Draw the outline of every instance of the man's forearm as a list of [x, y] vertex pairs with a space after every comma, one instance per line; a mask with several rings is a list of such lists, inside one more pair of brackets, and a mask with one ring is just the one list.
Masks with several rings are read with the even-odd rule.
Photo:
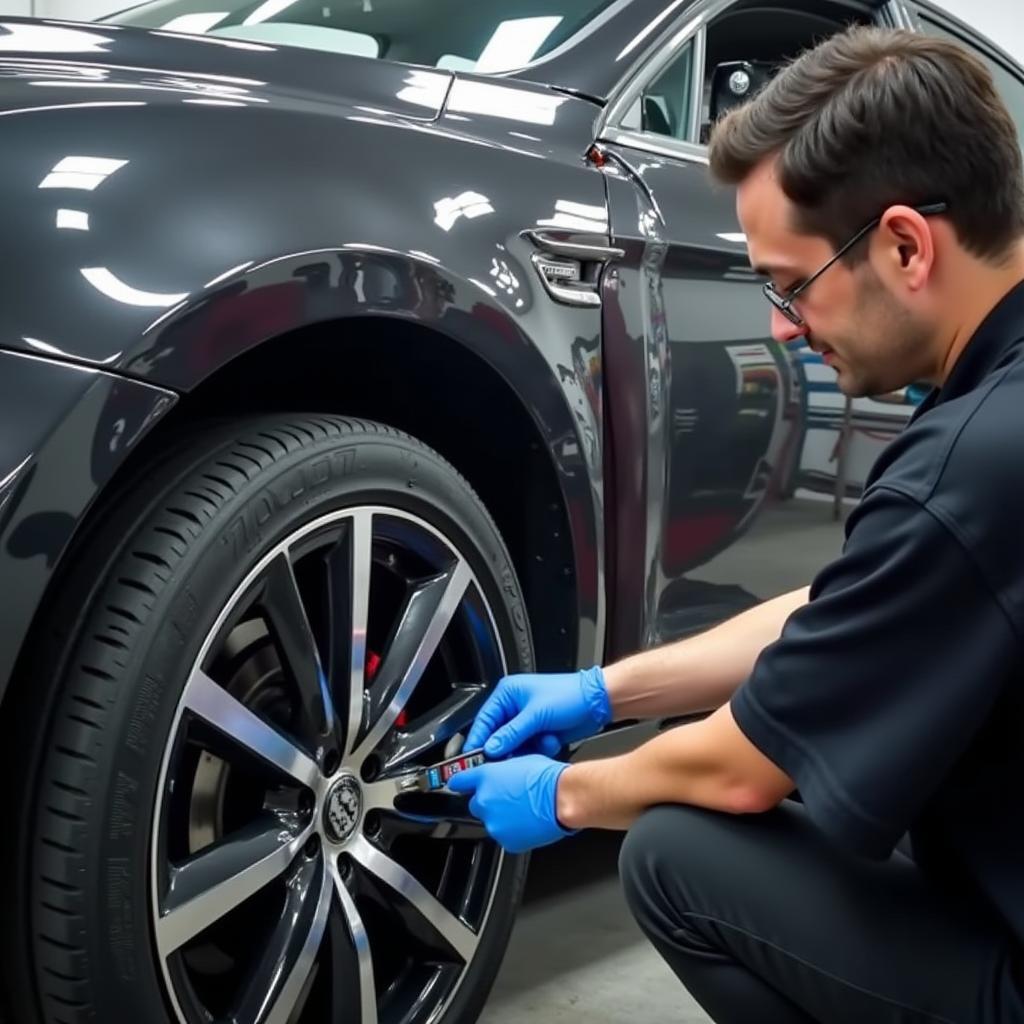
[[647, 808], [660, 804], [687, 804], [732, 814], [758, 813], [768, 810], [793, 791], [793, 781], [746, 738], [737, 726], [730, 706], [725, 705], [705, 720], [672, 729], [621, 757], [571, 764], [563, 771], [556, 791], [556, 816], [563, 826], [571, 829], [590, 828], [627, 829]]
[[763, 603], [700, 635], [633, 656], [606, 668], [604, 674], [615, 720], [659, 718], [712, 710], [726, 703], [737, 688], [750, 674], [761, 651], [777, 639], [786, 620], [793, 611], [807, 602], [809, 588], [803, 588]]

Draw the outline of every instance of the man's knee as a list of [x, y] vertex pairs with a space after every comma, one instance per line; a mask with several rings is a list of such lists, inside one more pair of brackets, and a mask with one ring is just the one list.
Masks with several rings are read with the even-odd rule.
[[662, 908], [656, 916], [661, 927], [671, 915], [680, 927], [686, 914], [715, 915], [735, 902], [735, 897], [751, 886], [764, 886], [765, 878], [760, 865], [771, 856], [771, 843], [792, 825], [790, 814], [778, 810], [765, 815], [739, 816], [683, 805], [663, 805], [648, 810], [636, 821], [623, 842], [619, 860], [620, 874], [628, 904], [642, 926], [656, 908]]
[[690, 908], [690, 894], [714, 887], [714, 879], [708, 876], [715, 871], [715, 847], [730, 819], [726, 816], [697, 808], [679, 805], [667, 805], [650, 808], [633, 825], [622, 844], [619, 860], [620, 875], [627, 901], [634, 915], [645, 931], [678, 928], [686, 911]]

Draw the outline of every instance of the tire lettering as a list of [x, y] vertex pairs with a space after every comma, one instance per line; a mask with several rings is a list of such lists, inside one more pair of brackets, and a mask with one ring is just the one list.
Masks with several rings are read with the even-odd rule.
[[126, 731], [125, 746], [140, 756], [145, 756], [149, 749], [154, 725], [162, 698], [164, 687], [164, 679], [147, 674], [138, 689]]
[[231, 523], [222, 539], [222, 543], [231, 546], [234, 561], [240, 560], [250, 547], [246, 521], [246, 514], [243, 512]]
[[334, 477], [344, 477], [350, 475], [355, 468], [356, 456], [356, 448], [349, 448], [332, 452], [330, 456], [331, 466], [331, 472]]
[[198, 613], [198, 604], [192, 593], [186, 590], [176, 603], [170, 623], [179, 647], [184, 646], [193, 633], [192, 628], [196, 621]]
[[300, 467], [292, 471], [279, 481], [275, 481], [268, 489], [273, 494], [275, 503], [279, 509], [284, 509], [295, 500], [300, 497], [306, 492], [305, 473], [305, 467]]
[[109, 837], [111, 841], [130, 839], [134, 834], [138, 807], [137, 796], [139, 785], [137, 781], [123, 772], [119, 772], [114, 784], [113, 801], [109, 825]]
[[329, 479], [331, 474], [331, 467], [329, 458], [320, 458], [309, 465], [309, 478], [311, 487], [319, 487], [326, 483]]
[[110, 858], [106, 866], [106, 899], [109, 927], [109, 946], [113, 957], [116, 973], [122, 981], [129, 982], [134, 981], [136, 974], [134, 932], [135, 916], [131, 890], [132, 882], [132, 862], [127, 858]]
[[515, 605], [511, 607], [511, 614], [517, 630], [525, 630], [526, 626], [526, 621], [524, 611], [521, 605]]
[[333, 479], [342, 478], [352, 473], [356, 464], [357, 449], [348, 448], [333, 452], [301, 467], [282, 481], [276, 482], [262, 491], [230, 524], [223, 535], [221, 543], [230, 546], [234, 560], [241, 561], [260, 543], [262, 530], [273, 517], [275, 510], [284, 510], [294, 499], [315, 488], [322, 487]]
[[273, 504], [270, 497], [266, 492], [259, 496], [253, 510], [256, 530], [257, 534], [271, 519], [274, 511]]

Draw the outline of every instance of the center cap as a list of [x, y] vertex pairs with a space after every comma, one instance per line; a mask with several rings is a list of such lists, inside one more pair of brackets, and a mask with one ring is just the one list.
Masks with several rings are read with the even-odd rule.
[[338, 780], [329, 791], [324, 805], [324, 827], [329, 838], [339, 843], [348, 839], [355, 829], [360, 819], [362, 807], [362, 799], [360, 787], [354, 777], [346, 776]]

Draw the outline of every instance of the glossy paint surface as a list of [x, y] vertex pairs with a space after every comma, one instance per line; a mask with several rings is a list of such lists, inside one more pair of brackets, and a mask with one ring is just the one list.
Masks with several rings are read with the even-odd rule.
[[[713, 192], [701, 162], [617, 147], [628, 168], [588, 161], [605, 99], [658, 47], [684, 34], [703, 7], [695, 0], [617, 0], [576, 41], [517, 73], [494, 78], [285, 47], [119, 26], [8, 19], [0, 22], [0, 195], [9, 249], [0, 308], [0, 348], [12, 401], [0, 408], [10, 438], [0, 469], [1, 577], [23, 585], [18, 614], [6, 616], [0, 692], [26, 625], [71, 531], [117, 464], [86, 472], [32, 469], [27, 459], [93, 459], [109, 443], [108, 403], [138, 402], [122, 429], [132, 438], [159, 418], [176, 396], [197, 390], [265, 342], [314, 325], [337, 324], [337, 346], [345, 346], [345, 321], [403, 320], [451, 338], [496, 371], [533, 420], [555, 472], [571, 529], [577, 590], [578, 664], [590, 664], [693, 631], [775, 593], [806, 583], [841, 543], [840, 524], [830, 517], [835, 457], [821, 450], [822, 472], [807, 468], [808, 439], [817, 429], [819, 449], [836, 423], [809, 399], [818, 369], [768, 338], [768, 310], [749, 271], [729, 192]], [[603, 307], [556, 303], [540, 279], [530, 230], [567, 243], [622, 248], [600, 280]], [[46, 533], [42, 513], [63, 525]]]
[[[656, 644], [703, 629], [764, 599], [806, 584], [842, 544], [842, 524], [832, 518], [832, 504], [804, 488], [799, 471], [806, 422], [796, 359], [769, 335], [769, 310], [748, 262], [730, 192], [711, 187], [703, 164], [622, 149], [620, 154], [659, 200], [656, 212], [617, 176], [610, 194], [614, 240], [627, 251], [605, 305], [606, 359], [627, 363], [634, 383], [627, 396], [610, 395], [613, 435], [625, 448], [645, 447], [649, 454], [645, 480], [627, 477], [619, 497], [626, 496], [634, 519], [646, 522], [644, 552], [620, 548], [619, 571], [638, 576], [637, 566], [644, 565], [644, 579], [633, 578], [629, 586], [643, 588], [642, 644]], [[634, 640], [615, 614], [619, 643], [627, 649]], [[622, 479], [623, 451], [616, 456], [617, 481]], [[626, 437], [619, 438], [619, 418], [623, 419]], [[639, 534], [627, 528], [623, 538]]]
[[0, 176], [5, 183], [5, 218], [18, 249], [5, 274], [5, 302], [0, 310], [0, 346], [109, 370], [178, 393], [188, 392], [262, 342], [305, 326], [367, 316], [408, 319], [458, 340], [497, 371], [523, 403], [541, 433], [556, 469], [571, 524], [579, 588], [579, 657], [599, 657], [603, 634], [603, 505], [599, 311], [554, 303], [530, 261], [537, 247], [522, 234], [532, 228], [569, 241], [607, 243], [608, 229], [603, 176], [584, 160], [597, 110], [592, 103], [539, 87], [450, 75], [355, 58], [225, 46], [133, 29], [26, 24], [34, 55], [0, 53]]

